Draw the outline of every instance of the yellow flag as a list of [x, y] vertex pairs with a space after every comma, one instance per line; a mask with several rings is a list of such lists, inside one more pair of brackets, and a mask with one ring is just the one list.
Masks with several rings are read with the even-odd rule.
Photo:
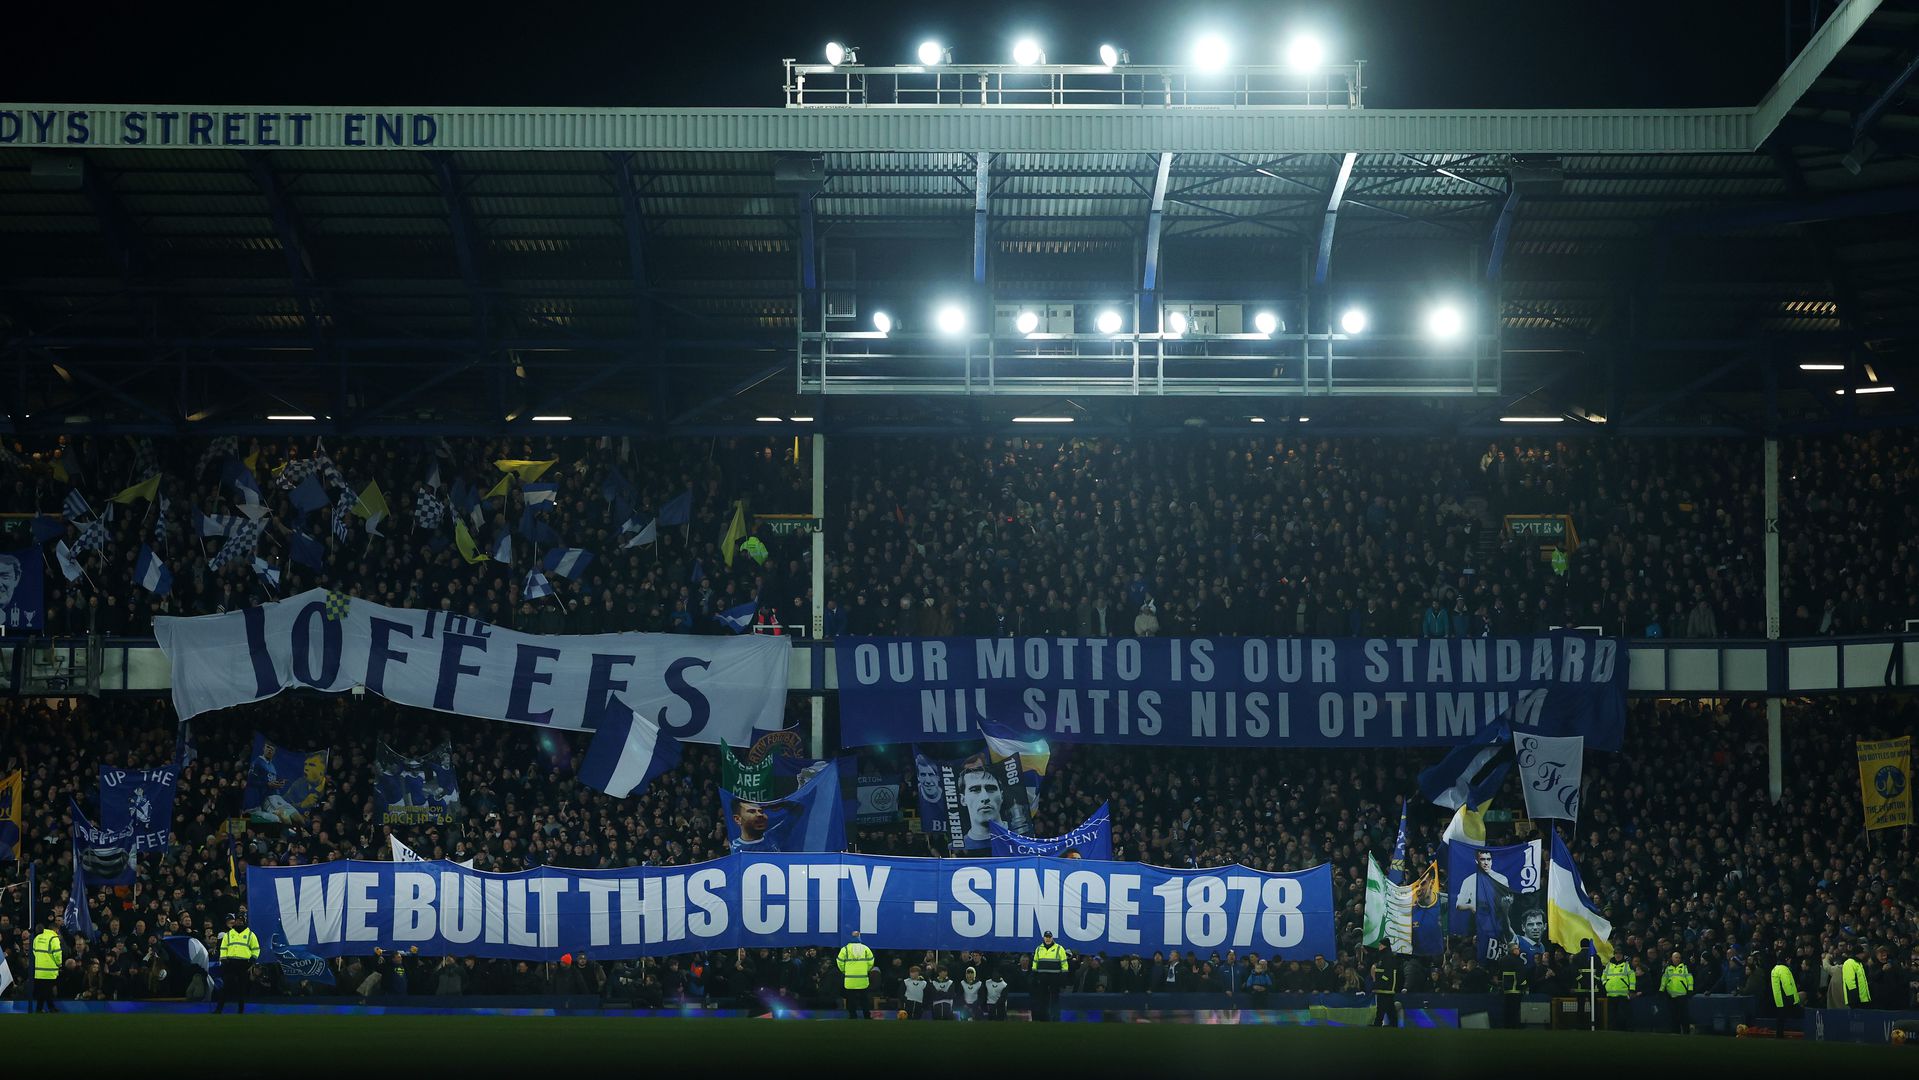
[[455, 541], [458, 551], [469, 564], [488, 561], [488, 557], [478, 552], [475, 543], [468, 530], [463, 519], [456, 515], [454, 519]]
[[734, 513], [721, 541], [722, 554], [727, 567], [731, 567], [740, 541], [747, 535], [743, 500], [735, 500]]
[[510, 476], [510, 474], [502, 477], [495, 487], [482, 496], [483, 500], [503, 496], [507, 493]]
[[376, 516], [391, 517], [390, 509], [375, 480], [360, 495], [352, 511], [355, 515], [369, 519]]
[[[257, 478], [261, 451], [256, 448], [252, 453], [244, 458], [243, 461], [248, 471], [253, 473]], [[279, 470], [275, 470], [276, 475]]]
[[1867, 830], [1911, 825], [1913, 821], [1911, 778], [1911, 736], [1904, 736], [1897, 739], [1856, 742], [1861, 792]]
[[541, 476], [558, 462], [558, 458], [544, 461], [536, 461], [512, 459], [505, 459], [494, 462], [497, 468], [516, 476], [524, 483], [536, 482]]
[[58, 480], [62, 482], [70, 482], [69, 472], [59, 458], [51, 460], [50, 467], [52, 475]]
[[157, 495], [161, 477], [157, 473], [145, 480], [133, 485], [112, 497], [110, 501], [125, 504], [140, 499], [153, 500]]

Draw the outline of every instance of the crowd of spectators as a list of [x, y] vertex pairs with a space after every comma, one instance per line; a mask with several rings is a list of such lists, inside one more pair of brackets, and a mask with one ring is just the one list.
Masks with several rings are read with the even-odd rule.
[[[1485, 445], [1411, 438], [830, 440], [825, 633], [892, 635], [1302, 634], [1455, 636], [1529, 633], [1560, 625], [1590, 626], [1627, 637], [1763, 637], [1763, 467], [1758, 441], [1652, 439], [1516, 440]], [[769, 624], [803, 633], [812, 601], [809, 537], [756, 528], [767, 557], [725, 559], [720, 545], [737, 499], [752, 513], [795, 514], [811, 510], [806, 458], [783, 440], [636, 441], [621, 439], [234, 441], [83, 438], [45, 446], [12, 445], [0, 461], [0, 514], [60, 514], [71, 487], [98, 509], [146, 469], [160, 469], [162, 501], [117, 506], [104, 549], [81, 556], [88, 576], [70, 585], [47, 560], [48, 627], [53, 633], [143, 633], [153, 613], [215, 613], [319, 585], [399, 606], [435, 606], [538, 632], [622, 630], [725, 633], [713, 615], [757, 597]], [[1787, 442], [1783, 450], [1781, 527], [1786, 633], [1797, 636], [1898, 630], [1919, 613], [1919, 560], [1908, 557], [1919, 518], [1919, 441], [1903, 431]], [[324, 453], [353, 495], [376, 482], [393, 512], [373, 536], [356, 516], [337, 540], [330, 506], [301, 514], [273, 471]], [[193, 514], [234, 515], [239, 502], [229, 461], [252, 461], [270, 518], [258, 552], [286, 577], [271, 588], [243, 557], [209, 570], [219, 540], [199, 537]], [[457, 492], [492, 492], [501, 459], [555, 460], [556, 505], [526, 521], [520, 483], [468, 514], [437, 509]], [[597, 559], [577, 581], [550, 577], [556, 597], [529, 603], [520, 593], [536, 558], [560, 546], [588, 549]], [[1567, 515], [1573, 530], [1563, 562], [1535, 537], [1516, 537], [1502, 526], [1507, 514]], [[646, 521], [678, 495], [690, 494], [689, 521], [658, 528], [659, 543], [629, 547], [621, 525]], [[132, 583], [140, 546], [150, 543], [174, 572], [172, 594], [159, 598]], [[457, 515], [482, 553], [511, 535], [513, 562], [466, 561], [453, 534]], [[296, 530], [326, 548], [319, 571], [290, 558]], [[77, 544], [82, 523], [68, 522], [64, 539]]]
[[[1769, 799], [1763, 715], [1753, 706], [1635, 702], [1623, 752], [1589, 756], [1585, 810], [1569, 842], [1621, 948], [1643, 968], [1647, 987], [1672, 951], [1687, 957], [1702, 992], [1751, 992], [1755, 955], [1786, 959], [1811, 993], [1834, 947], [1866, 946], [1878, 1002], [1907, 1002], [1919, 960], [1919, 852], [1909, 830], [1861, 831], [1851, 738], [1894, 736], [1919, 728], [1919, 709], [1902, 697], [1792, 703], [1786, 714], [1784, 798]], [[159, 944], [164, 934], [216, 932], [246, 898], [227, 884], [227, 822], [238, 813], [252, 731], [332, 751], [327, 794], [302, 827], [246, 825], [236, 847], [243, 865], [389, 857], [373, 765], [381, 741], [407, 754], [453, 738], [464, 815], [449, 825], [400, 828], [399, 837], [427, 857], [472, 858], [481, 870], [687, 864], [726, 853], [715, 749], [691, 747], [680, 767], [628, 802], [584, 788], [573, 775], [576, 736], [504, 724], [456, 720], [367, 698], [290, 697], [197, 718], [174, 812], [172, 849], [143, 856], [139, 883], [90, 897], [98, 938], [72, 944], [64, 994], [136, 998], [183, 994], [190, 972]], [[1074, 967], [1073, 989], [1093, 991], [1358, 992], [1370, 962], [1358, 949], [1367, 851], [1383, 858], [1393, 846], [1401, 798], [1412, 795], [1409, 859], [1414, 874], [1439, 855], [1445, 813], [1416, 799], [1414, 777], [1432, 755], [1406, 751], [1206, 751], [1077, 746], [1058, 752], [1043, 791], [1036, 832], [1061, 833], [1110, 801], [1117, 858], [1173, 866], [1245, 865], [1266, 871], [1332, 864], [1340, 951], [1319, 961], [1245, 955], [1089, 955]], [[568, 994], [648, 1004], [683, 1001], [765, 1008], [781, 1002], [829, 1006], [837, 993], [831, 950], [806, 947], [608, 963], [588, 956], [565, 966], [435, 957], [356, 957], [333, 962], [334, 986], [289, 981], [278, 989], [295, 994]], [[87, 700], [0, 702], [0, 774], [25, 767], [29, 818], [22, 863], [2, 865], [0, 939], [17, 973], [27, 970], [25, 862], [37, 864], [37, 911], [62, 911], [71, 877], [65, 801], [94, 799], [97, 765], [156, 765], [175, 754], [176, 728], [163, 701]], [[905, 953], [879, 942], [882, 999], [894, 994], [913, 965], [933, 984], [944, 967], [964, 1008], [966, 970], [1023, 988], [1027, 957]], [[1485, 991], [1490, 978], [1462, 937], [1441, 958], [1415, 960], [1406, 976], [1409, 989]], [[868, 853], [933, 855], [941, 852], [907, 824], [852, 830], [851, 848]], [[1573, 965], [1555, 948], [1533, 972], [1536, 990], [1570, 987]], [[1493, 827], [1493, 842], [1513, 839], [1523, 824]]]

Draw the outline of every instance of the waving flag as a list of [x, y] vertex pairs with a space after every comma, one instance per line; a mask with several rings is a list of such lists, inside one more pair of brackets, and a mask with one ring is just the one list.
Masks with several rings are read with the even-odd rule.
[[657, 520], [648, 522], [642, 527], [623, 545], [623, 550], [656, 543], [658, 538], [657, 529]]
[[236, 436], [226, 435], [212, 439], [198, 460], [194, 469], [193, 478], [196, 483], [203, 474], [206, 467], [213, 459], [237, 455], [238, 441]]
[[[430, 861], [421, 856], [413, 849], [402, 841], [395, 835], [389, 834], [391, 862], [426, 862]], [[474, 869], [474, 859], [470, 858], [463, 861], [455, 862], [454, 865], [470, 870]]]
[[264, 525], [264, 521], [250, 520], [236, 526], [229, 538], [209, 560], [208, 565], [210, 570], [219, 570], [235, 560], [251, 558], [257, 547]]
[[309, 474], [299, 485], [291, 490], [290, 499], [297, 510], [304, 515], [327, 506], [329, 502], [329, 497], [317, 476]]
[[459, 553], [467, 563], [472, 564], [486, 561], [486, 556], [480, 553], [464, 521], [456, 518], [454, 524], [455, 545]]
[[691, 489], [670, 500], [660, 508], [658, 519], [660, 525], [670, 526], [687, 524], [690, 520]]
[[1547, 891], [1547, 909], [1551, 940], [1575, 955], [1582, 949], [1581, 941], [1590, 940], [1601, 958], [1610, 962], [1614, 951], [1610, 943], [1611, 923], [1598, 914], [1590, 900], [1568, 850], [1555, 827], [1553, 831], [1551, 862]]
[[443, 524], [447, 514], [447, 503], [431, 490], [423, 489], [417, 493], [415, 501], [415, 521], [418, 526], [430, 530], [436, 530]]
[[583, 549], [573, 548], [564, 548], [549, 551], [543, 562], [543, 568], [546, 572], [556, 574], [570, 580], [576, 580], [595, 559], [592, 553]]
[[281, 580], [281, 571], [256, 555], [252, 561], [252, 567], [257, 576], [264, 580], [271, 589], [279, 589]]
[[1423, 796], [1442, 807], [1455, 808], [1469, 802], [1476, 805], [1490, 800], [1513, 765], [1512, 732], [1506, 720], [1502, 718], [1487, 725], [1473, 738], [1457, 746], [1436, 764], [1419, 774], [1418, 785]]
[[1370, 947], [1384, 943], [1396, 954], [1411, 954], [1411, 937], [1412, 887], [1389, 881], [1369, 851], [1364, 905], [1362, 945]]
[[211, 970], [209, 956], [203, 943], [198, 939], [189, 935], [169, 935], [161, 939], [171, 953], [190, 966], [205, 971]]
[[24, 773], [17, 769], [0, 780], [0, 862], [17, 862], [24, 821], [23, 812], [25, 797]]
[[196, 507], [191, 512], [191, 519], [194, 529], [201, 538], [225, 538], [230, 536], [240, 524], [239, 519], [224, 515], [205, 515]]
[[358, 503], [357, 497], [350, 491], [342, 491], [332, 513], [332, 533], [337, 541], [344, 542], [348, 539], [352, 514]]
[[536, 481], [558, 462], [556, 458], [543, 461], [509, 459], [494, 461], [495, 466], [505, 473], [509, 473], [516, 477], [524, 484], [530, 484]]
[[69, 583], [79, 581], [84, 574], [84, 570], [75, 557], [75, 553], [63, 539], [55, 543], [55, 555], [64, 576]]
[[391, 513], [388, 503], [376, 481], [371, 481], [352, 507], [352, 513], [363, 518], [370, 519], [390, 517]]
[[735, 500], [733, 508], [733, 514], [719, 544], [726, 567], [731, 568], [740, 542], [747, 534], [743, 500]]
[[681, 750], [678, 740], [664, 734], [658, 724], [636, 714], [615, 695], [610, 698], [578, 771], [578, 779], [588, 786], [618, 798], [629, 798], [643, 791], [650, 782], [680, 764]]
[[530, 572], [525, 581], [522, 592], [523, 598], [527, 600], [535, 600], [553, 595], [553, 588], [543, 574], [538, 569]]
[[64, 499], [63, 508], [66, 517], [71, 521], [77, 522], [81, 519], [92, 516], [94, 512], [82, 494], [75, 488], [71, 488]]
[[135, 580], [140, 586], [157, 595], [164, 596], [170, 593], [173, 583], [173, 575], [148, 545], [142, 545], [135, 571]]
[[152, 500], [156, 497], [161, 479], [160, 474], [156, 473], [143, 480], [130, 486], [112, 497], [110, 501], [117, 503], [127, 504], [140, 499]]
[[492, 560], [505, 565], [510, 565], [513, 557], [512, 542], [512, 534], [508, 532], [503, 532], [496, 543], [491, 555]]
[[730, 851], [739, 852], [843, 851], [846, 843], [844, 802], [840, 792], [840, 761], [835, 759], [828, 762], [790, 796], [770, 802], [745, 799], [721, 788], [721, 811], [726, 820]]
[[1109, 805], [1103, 802], [1086, 821], [1067, 833], [1057, 837], [1037, 838], [1018, 835], [998, 821], [989, 822], [992, 852], [995, 857], [1042, 856], [1108, 861], [1114, 859]]
[[557, 485], [549, 483], [538, 483], [536, 484], [526, 484], [522, 489], [523, 499], [527, 507], [551, 507], [556, 503]]
[[32, 519], [30, 527], [34, 544], [43, 544], [49, 540], [64, 536], [66, 529], [66, 522], [36, 513]]
[[715, 614], [714, 618], [725, 624], [735, 635], [744, 632], [752, 625], [758, 606], [758, 601], [754, 600]]
[[317, 573], [322, 573], [325, 569], [325, 548], [319, 541], [302, 532], [295, 531], [290, 535], [289, 550], [291, 559]]
[[79, 537], [74, 545], [74, 551], [81, 552], [103, 550], [109, 538], [108, 529], [104, 523], [96, 519], [82, 524]]
[[1578, 735], [1558, 738], [1524, 733], [1514, 733], [1515, 758], [1520, 774], [1527, 815], [1533, 821], [1548, 818], [1577, 821], [1582, 786], [1584, 737]]

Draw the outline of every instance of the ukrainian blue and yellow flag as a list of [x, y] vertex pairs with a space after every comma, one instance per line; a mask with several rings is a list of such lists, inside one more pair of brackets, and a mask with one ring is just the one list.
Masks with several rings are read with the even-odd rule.
[[1583, 941], [1591, 941], [1601, 959], [1610, 962], [1614, 950], [1609, 942], [1612, 925], [1597, 912], [1586, 891], [1568, 850], [1555, 829], [1553, 833], [1551, 861], [1547, 893], [1548, 928], [1550, 939], [1576, 956], [1583, 950]]
[[23, 827], [23, 805], [25, 798], [24, 775], [22, 771], [17, 770], [0, 781], [0, 862], [18, 861], [20, 843]]
[[1856, 741], [1862, 802], [1867, 830], [1911, 825], [1913, 821], [1911, 777], [1911, 737], [1876, 741]]

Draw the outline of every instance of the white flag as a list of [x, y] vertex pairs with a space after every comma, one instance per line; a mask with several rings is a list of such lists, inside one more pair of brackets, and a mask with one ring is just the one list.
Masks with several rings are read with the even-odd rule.
[[1363, 922], [1362, 945], [1372, 946], [1384, 943], [1396, 954], [1411, 954], [1412, 916], [1414, 886], [1390, 883], [1369, 851]]
[[[403, 862], [429, 862], [396, 837], [390, 834], [391, 860], [396, 863]], [[470, 858], [463, 862], [454, 864], [470, 871], [474, 868], [474, 860]]]
[[80, 579], [84, 572], [80, 564], [75, 557], [73, 552], [64, 539], [56, 542], [55, 552], [60, 566], [64, 575], [69, 582], [74, 582]]
[[13, 977], [4, 954], [0, 954], [0, 996], [4, 994], [13, 981]]
[[1516, 763], [1520, 773], [1528, 817], [1536, 820], [1553, 818], [1576, 821], [1579, 809], [1583, 766], [1583, 736], [1549, 737], [1523, 733], [1514, 733]]

